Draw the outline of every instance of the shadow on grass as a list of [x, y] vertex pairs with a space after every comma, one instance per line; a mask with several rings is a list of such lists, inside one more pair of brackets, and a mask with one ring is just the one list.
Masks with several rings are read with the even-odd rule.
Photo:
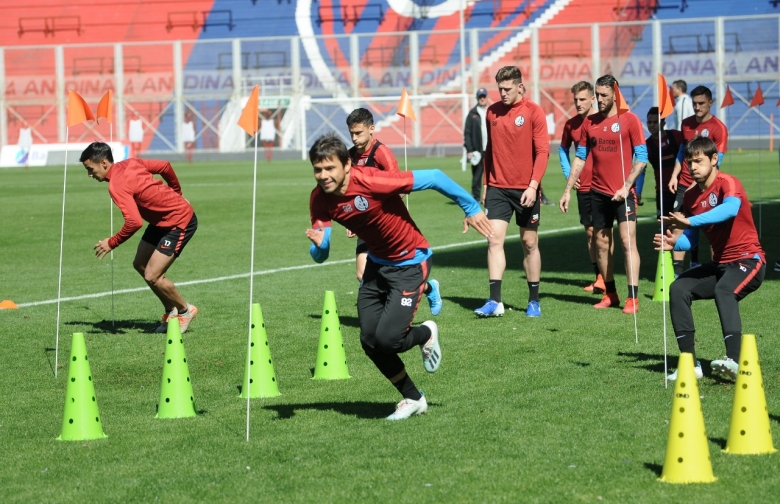
[[[459, 305], [463, 308], [472, 311], [483, 306], [485, 303], [486, 297], [473, 297], [451, 296], [443, 296], [443, 299], [445, 299]], [[508, 303], [504, 302], [504, 306], [505, 310], [513, 310], [517, 311], [520, 310], [525, 311], [527, 307], [523, 306], [522, 308]]]
[[[620, 357], [624, 357], [628, 359], [632, 359], [632, 362], [637, 363], [643, 363], [640, 365], [635, 367], [644, 369], [654, 373], [664, 373], [664, 356], [660, 354], [650, 354], [642, 352], [619, 352], [616, 354]], [[667, 370], [671, 369], [670, 365]], [[673, 359], [670, 359], [670, 364], [671, 362]]]
[[597, 303], [601, 300], [601, 296], [586, 294], [582, 295], [562, 294], [549, 293], [545, 293], [543, 298], [548, 298], [555, 299], [561, 301], [579, 304], [592, 305]]
[[726, 448], [727, 440], [723, 438], [709, 437], [709, 441], [719, 446], [721, 450], [725, 449]]
[[116, 334], [126, 334], [129, 332], [135, 332], [154, 333], [159, 324], [158, 322], [151, 322], [147, 319], [128, 319], [126, 320], [116, 320], [114, 321], [102, 320], [98, 322], [78, 321], [73, 321], [67, 322], [63, 325], [78, 326], [92, 326], [92, 330], [86, 331], [90, 334], [101, 334], [105, 333]]
[[382, 419], [391, 414], [394, 410], [394, 405], [383, 402], [377, 402], [360, 401], [356, 402], [335, 402], [307, 403], [280, 405], [270, 405], [262, 407], [265, 409], [276, 411], [278, 415], [277, 420], [289, 419], [295, 416], [295, 411], [300, 410], [333, 411], [344, 415], [351, 416], [363, 419]]
[[[359, 320], [357, 317], [353, 316], [339, 315], [339, 321], [341, 326], [356, 328], [360, 328]], [[311, 314], [308, 316], [312, 319], [321, 320], [322, 318], [321, 314]]]
[[657, 477], [661, 477], [663, 469], [663, 466], [659, 464], [646, 462], [643, 464], [645, 468], [654, 473]]
[[777, 415], [769, 414], [769, 418], [775, 422], [779, 424], [780, 424], [780, 415]]

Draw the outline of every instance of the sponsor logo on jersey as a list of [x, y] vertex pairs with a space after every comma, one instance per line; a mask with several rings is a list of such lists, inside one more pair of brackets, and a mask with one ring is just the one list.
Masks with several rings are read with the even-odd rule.
[[353, 210], [353, 208], [351, 204], [348, 203], [342, 206], [342, 211], [345, 213], [351, 213]]
[[718, 205], [718, 199], [716, 194], [715, 193], [711, 193], [708, 197], [708, 202], [711, 207], [714, 207]]
[[498, 122], [496, 120], [492, 120], [494, 121], [491, 121], [491, 125], [495, 127], [496, 125], [497, 127]]
[[514, 124], [519, 127], [523, 126], [523, 125], [525, 121], [524, 116], [520, 115], [521, 116], [516, 117], [514, 121]]
[[357, 163], [358, 166], [362, 166], [365, 165], [366, 159], [364, 158], [362, 158], [358, 160]]
[[363, 212], [367, 210], [369, 208], [369, 204], [368, 200], [364, 197], [360, 195], [359, 195], [354, 198], [354, 202], [355, 208], [359, 211]]
[[620, 127], [619, 123], [613, 123], [610, 128], [613, 133], [616, 133], [620, 131]]

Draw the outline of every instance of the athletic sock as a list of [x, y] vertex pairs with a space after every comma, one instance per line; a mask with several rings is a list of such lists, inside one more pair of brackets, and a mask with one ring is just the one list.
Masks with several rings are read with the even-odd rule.
[[429, 327], [425, 325], [419, 325], [411, 328], [407, 336], [410, 340], [410, 343], [414, 346], [420, 345], [428, 341], [432, 335], [431, 331]]
[[417, 401], [421, 399], [422, 395], [415, 385], [407, 373], [404, 377], [397, 382], [393, 383], [394, 386], [405, 399], [411, 399]]
[[182, 311], [178, 312], [178, 315], [186, 315], [188, 312], [189, 305], [188, 304], [184, 311]]
[[539, 302], [539, 288], [540, 282], [527, 282], [529, 290], [529, 302], [534, 301]]
[[631, 298], [637, 298], [638, 296], [638, 286], [632, 285], [628, 285], [628, 297]]
[[699, 259], [699, 246], [696, 246], [691, 248], [691, 259], [689, 259], [693, 262], [700, 262]]
[[675, 260], [677, 261], [673, 261], [674, 273], [679, 276], [683, 271], [684, 270], [683, 261], [679, 261]]
[[739, 358], [741, 349], [742, 332], [736, 332], [729, 335], [724, 335], [724, 342], [726, 346], [727, 356], [736, 362], [739, 362]]
[[431, 282], [426, 282], [426, 286], [423, 293], [426, 295], [430, 294], [432, 290], [432, 285], [429, 283]]
[[502, 280], [494, 280], [489, 280], [490, 294], [490, 299], [497, 302], [501, 302], [501, 288]]
[[605, 292], [608, 294], [616, 293], [616, 288], [615, 281], [613, 280], [611, 281], [605, 281]]
[[598, 263], [594, 262], [592, 264], [593, 270], [597, 278], [599, 276], [600, 272], [599, 268]]
[[693, 354], [694, 365], [696, 361], [695, 350], [695, 332], [687, 333], [679, 333], [675, 333], [680, 353], [684, 352]]

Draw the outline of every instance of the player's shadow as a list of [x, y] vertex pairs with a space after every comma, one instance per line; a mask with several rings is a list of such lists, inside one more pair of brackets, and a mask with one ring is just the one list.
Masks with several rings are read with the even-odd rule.
[[719, 446], [721, 450], [725, 449], [727, 444], [727, 440], [723, 438], [709, 437], [709, 441]]
[[85, 332], [89, 334], [106, 334], [104, 333], [123, 335], [131, 332], [154, 333], [159, 324], [158, 322], [151, 322], [147, 319], [126, 319], [124, 320], [102, 320], [98, 322], [90, 321], [70, 321], [65, 323], [65, 325], [76, 326], [90, 326], [93, 328]]
[[[485, 297], [474, 297], [452, 296], [441, 296], [445, 299], [458, 305], [467, 310], [474, 310], [481, 307], [485, 304]], [[504, 302], [504, 306], [505, 310], [517, 310], [521, 309], [525, 312], [526, 307], [524, 306], [520, 308], [514, 305]]]
[[303, 410], [328, 411], [332, 411], [343, 415], [356, 417], [362, 419], [382, 419], [393, 413], [394, 405], [384, 402], [355, 401], [357, 402], [330, 402], [310, 403], [267, 405], [262, 408], [275, 411], [278, 415], [276, 419], [281, 420], [290, 419], [294, 417], [297, 411]]
[[775, 422], [780, 424], [780, 415], [777, 415], [769, 414], [769, 418]]
[[593, 295], [588, 294], [582, 295], [564, 294], [548, 293], [544, 293], [543, 298], [550, 298], [565, 302], [580, 304], [593, 305], [600, 301], [601, 297]]
[[659, 477], [662, 475], [663, 467], [662, 465], [654, 463], [646, 462], [643, 464], [645, 468], [652, 472], [657, 476], [655, 477]]
[[618, 352], [617, 356], [626, 358], [626, 362], [642, 363], [634, 368], [641, 368], [654, 373], [664, 373], [664, 356], [659, 354], [650, 354], [642, 352]]
[[[338, 315], [339, 319], [340, 325], [353, 328], [360, 328], [359, 320], [356, 316], [342, 315]], [[322, 318], [321, 314], [311, 314], [308, 316], [312, 319], [321, 320]]]

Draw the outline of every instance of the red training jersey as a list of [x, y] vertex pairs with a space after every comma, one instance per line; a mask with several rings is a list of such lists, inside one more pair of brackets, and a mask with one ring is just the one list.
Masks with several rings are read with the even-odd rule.
[[683, 209], [685, 216], [695, 216], [711, 210], [724, 201], [728, 197], [739, 197], [741, 204], [740, 209], [735, 217], [721, 223], [706, 225], [701, 227], [713, 250], [713, 261], [722, 264], [734, 262], [743, 259], [751, 258], [757, 255], [765, 262], [765, 254], [761, 247], [747, 196], [743, 186], [737, 178], [719, 171], [712, 184], [703, 192], [696, 183], [684, 193]]
[[[125, 222], [121, 229], [109, 239], [108, 245], [113, 249], [129, 239], [143, 225], [143, 221], [162, 228], [186, 228], [194, 214], [192, 206], [182, 195], [182, 191], [177, 177], [170, 163], [166, 161], [147, 160], [133, 158], [112, 164], [105, 176], [109, 183], [109, 192], [114, 202], [121, 211]], [[167, 184], [163, 184], [161, 180], [154, 178], [152, 174], [160, 174]]]
[[392, 172], [400, 172], [397, 160], [389, 147], [373, 138], [372, 141], [363, 153], [358, 153], [354, 147], [349, 150], [353, 166], [366, 166], [376, 168], [383, 171]]
[[[564, 126], [561, 141], [561, 146], [568, 152], [572, 144], [575, 144], [575, 149], [580, 145], [582, 126], [584, 124], [585, 118], [579, 115], [568, 119]], [[591, 189], [592, 173], [592, 157], [589, 155], [579, 176], [579, 185], [578, 192], [587, 192]]]
[[377, 258], [398, 262], [414, 258], [416, 249], [426, 249], [430, 246], [412, 219], [399, 195], [411, 193], [414, 181], [413, 172], [393, 173], [356, 166], [352, 166], [347, 189], [344, 195], [327, 194], [318, 186], [312, 191], [310, 199], [310, 210], [311, 222], [315, 227], [320, 220], [323, 226], [329, 227], [334, 220], [353, 232], [367, 244], [369, 253]]
[[[715, 143], [719, 153], [725, 153], [727, 149], [728, 137], [728, 131], [726, 127], [720, 120], [713, 116], [705, 122], [698, 123], [694, 115], [683, 120], [681, 127], [685, 146], [691, 140], [697, 136], [708, 137]], [[685, 187], [690, 187], [694, 182], [689, 170], [687, 161], [683, 158], [680, 176], [679, 183]]]
[[549, 135], [547, 129], [546, 117], [540, 106], [524, 98], [510, 107], [506, 106], [501, 102], [494, 103], [487, 109], [486, 118], [488, 141], [483, 157], [484, 161], [484, 181], [488, 186], [512, 189], [527, 189], [532, 179], [540, 184], [546, 170], [549, 154]]
[[659, 146], [658, 139], [650, 135], [646, 140], [646, 144], [648, 152], [648, 160], [654, 171], [656, 183], [656, 189], [658, 191], [659, 175], [664, 176], [661, 185], [668, 193], [668, 184], [671, 179], [676, 160], [680, 147], [683, 143], [682, 133], [678, 130], [661, 130], [663, 137], [660, 148], [661, 149], [660, 156], [661, 162], [659, 162]]
[[593, 157], [591, 189], [603, 194], [612, 196], [623, 187], [632, 167], [633, 151], [634, 147], [646, 144], [639, 119], [636, 115], [630, 112], [605, 117], [600, 113], [595, 113], [587, 117], [582, 127], [580, 140], [582, 145], [587, 145], [589, 152], [588, 157]]

